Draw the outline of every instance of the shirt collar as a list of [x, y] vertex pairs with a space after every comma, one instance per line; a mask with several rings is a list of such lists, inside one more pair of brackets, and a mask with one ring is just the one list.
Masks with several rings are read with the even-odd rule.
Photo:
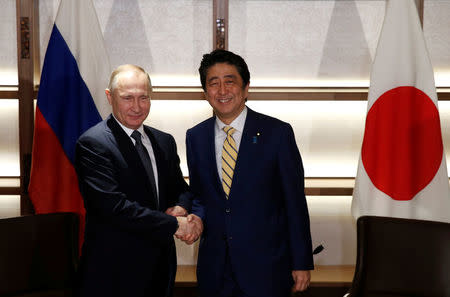
[[[112, 114], [112, 115], [117, 122], [122, 128], [129, 137], [131, 137], [131, 135], [135, 130], [133, 129], [131, 129], [125, 126]], [[143, 125], [142, 125], [137, 129], [135, 129], [141, 133], [142, 137], [143, 137], [144, 133]]]
[[216, 116], [216, 125], [219, 130], [224, 130], [222, 129], [226, 126], [230, 126], [234, 128], [237, 131], [241, 133], [242, 133], [244, 128], [247, 112], [247, 107], [245, 106], [241, 113], [228, 125], [227, 125], [220, 120], [219, 117]]

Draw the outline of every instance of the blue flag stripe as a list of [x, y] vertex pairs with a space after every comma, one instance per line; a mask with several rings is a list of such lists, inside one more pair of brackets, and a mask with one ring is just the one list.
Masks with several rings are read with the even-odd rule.
[[56, 25], [54, 25], [45, 57], [44, 62], [38, 96], [37, 104], [41, 112], [58, 138], [68, 158], [73, 164], [74, 158], [75, 143], [80, 135], [85, 131], [102, 120], [87, 86], [80, 74], [76, 60], [59, 31]]

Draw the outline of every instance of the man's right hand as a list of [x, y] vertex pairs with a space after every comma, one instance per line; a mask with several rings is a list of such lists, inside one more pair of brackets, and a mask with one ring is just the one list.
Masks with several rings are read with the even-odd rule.
[[178, 221], [179, 227], [175, 234], [177, 238], [183, 241], [187, 244], [193, 244], [200, 236], [203, 230], [203, 224], [201, 219], [197, 215], [191, 214], [186, 217], [176, 217]]

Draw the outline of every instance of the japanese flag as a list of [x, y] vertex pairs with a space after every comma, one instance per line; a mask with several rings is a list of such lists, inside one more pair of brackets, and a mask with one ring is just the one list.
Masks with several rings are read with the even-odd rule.
[[374, 215], [450, 222], [450, 203], [449, 182], [442, 139], [437, 97], [432, 68], [414, 0], [388, 0], [385, 17], [372, 69], [365, 129], [352, 203], [352, 215], [356, 218], [363, 215]]

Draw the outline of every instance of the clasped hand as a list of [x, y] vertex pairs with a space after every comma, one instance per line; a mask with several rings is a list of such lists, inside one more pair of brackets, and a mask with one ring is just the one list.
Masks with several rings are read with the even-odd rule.
[[203, 224], [201, 219], [197, 216], [193, 214], [188, 215], [185, 209], [179, 206], [168, 208], [165, 213], [174, 216], [177, 218], [179, 227], [175, 234], [177, 238], [183, 241], [187, 244], [193, 244], [200, 236], [203, 230]]

